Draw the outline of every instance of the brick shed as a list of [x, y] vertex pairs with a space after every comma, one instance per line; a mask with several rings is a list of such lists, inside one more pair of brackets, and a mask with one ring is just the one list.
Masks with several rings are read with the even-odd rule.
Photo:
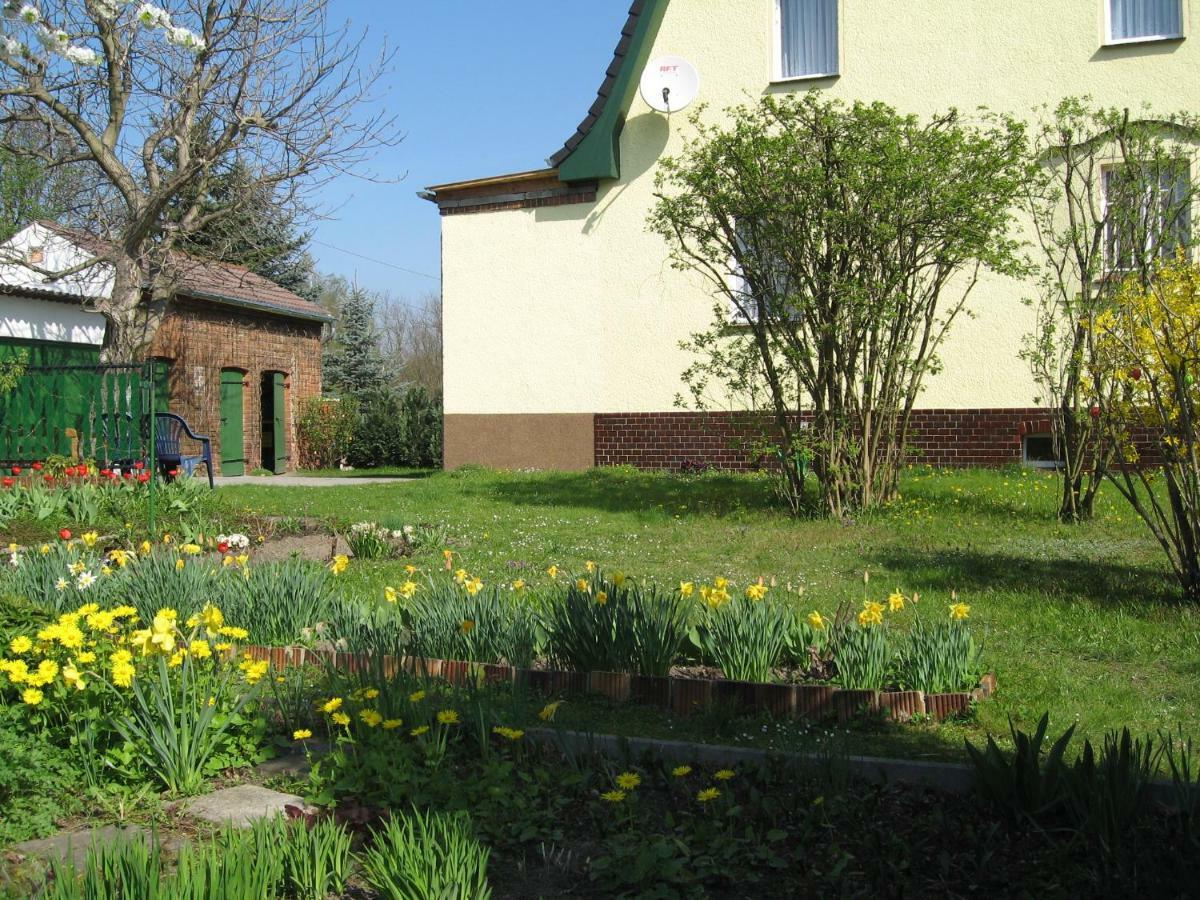
[[[303, 401], [321, 395], [321, 350], [323, 331], [332, 318], [319, 306], [239, 266], [187, 257], [181, 260], [178, 293], [150, 348], [160, 384], [167, 394], [167, 409], [184, 417], [195, 432], [211, 437], [218, 474], [236, 475], [260, 468], [280, 473], [296, 468], [296, 422]], [[107, 288], [104, 277], [56, 283], [17, 265], [0, 265], [0, 353], [36, 348], [38, 364], [87, 364], [98, 362], [105, 327], [103, 318], [83, 309], [83, 300]], [[36, 223], [12, 238], [6, 253], [38, 261], [41, 269], [64, 272], [84, 254], [96, 254], [95, 240], [49, 223]]]

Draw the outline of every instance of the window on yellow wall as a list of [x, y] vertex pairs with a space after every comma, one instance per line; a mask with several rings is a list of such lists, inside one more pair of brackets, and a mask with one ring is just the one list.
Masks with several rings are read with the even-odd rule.
[[1106, 232], [1105, 237], [1105, 256], [1109, 271], [1130, 271], [1141, 267], [1143, 261], [1173, 258], [1181, 249], [1187, 252], [1192, 244], [1191, 207], [1195, 196], [1187, 162], [1175, 161], [1169, 165], [1133, 175], [1126, 167], [1118, 165], [1105, 168], [1103, 175]]
[[1183, 37], [1183, 0], [1104, 0], [1107, 4], [1109, 41], [1115, 43], [1134, 41], [1163, 40]]
[[839, 0], [777, 0], [777, 20], [779, 35], [778, 77], [782, 79], [827, 77], [839, 74]]

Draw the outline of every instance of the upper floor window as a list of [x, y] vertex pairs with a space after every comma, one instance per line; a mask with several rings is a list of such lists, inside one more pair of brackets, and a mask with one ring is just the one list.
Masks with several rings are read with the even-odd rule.
[[1108, 5], [1109, 41], [1116, 43], [1120, 42], [1178, 38], [1183, 36], [1183, 0], [1106, 0]]
[[1136, 177], [1121, 165], [1109, 167], [1103, 171], [1103, 182], [1106, 223], [1106, 259], [1110, 271], [1130, 271], [1156, 258], [1173, 258], [1180, 249], [1188, 250], [1192, 242], [1191, 209], [1195, 196], [1187, 163], [1180, 161], [1163, 168], [1145, 172]]
[[837, 75], [839, 71], [838, 0], [777, 0], [780, 50], [778, 71], [780, 79], [808, 78]]

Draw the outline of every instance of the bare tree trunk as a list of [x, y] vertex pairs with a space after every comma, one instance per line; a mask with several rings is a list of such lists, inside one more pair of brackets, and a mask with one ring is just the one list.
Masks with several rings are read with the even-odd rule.
[[107, 327], [101, 353], [101, 361], [108, 364], [141, 362], [148, 356], [156, 334], [165, 317], [169, 300], [167, 296], [150, 297], [144, 288], [140, 266], [127, 259], [114, 261], [114, 280], [110, 296], [96, 303], [95, 309], [105, 316]]

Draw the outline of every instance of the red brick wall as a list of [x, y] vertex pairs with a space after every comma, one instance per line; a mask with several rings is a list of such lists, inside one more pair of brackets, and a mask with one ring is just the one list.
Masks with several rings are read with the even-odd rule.
[[[598, 414], [595, 418], [595, 459], [598, 466], [629, 464], [639, 468], [679, 470], [696, 464], [725, 469], [750, 469], [754, 463], [745, 446], [755, 433], [755, 421], [745, 414], [674, 412], [666, 413]], [[909, 443], [915, 461], [944, 467], [967, 466], [994, 466], [1022, 462], [1022, 435], [1049, 432], [1050, 424], [1045, 411], [1037, 408], [915, 411]]]
[[221, 454], [220, 437], [220, 388], [222, 368], [244, 370], [244, 451], [247, 472], [261, 466], [261, 379], [264, 372], [282, 372], [285, 376], [285, 416], [288, 469], [295, 468], [295, 423], [303, 400], [321, 395], [321, 324], [181, 299], [175, 303], [154, 340], [151, 356], [171, 361], [170, 382], [170, 409], [186, 418], [193, 431], [209, 436], [213, 442], [213, 454], [219, 474]]

